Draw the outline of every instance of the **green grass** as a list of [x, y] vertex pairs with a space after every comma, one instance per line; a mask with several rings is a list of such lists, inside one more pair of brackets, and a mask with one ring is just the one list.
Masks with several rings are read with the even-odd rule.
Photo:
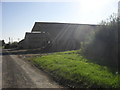
[[120, 75], [118, 74], [116, 75], [111, 73], [107, 67], [104, 67], [94, 63], [90, 62], [87, 62], [89, 61], [78, 54], [76, 52], [78, 51], [67, 51], [65, 52], [59, 52], [51, 54], [35, 57], [34, 57], [31, 59], [33, 63], [37, 65], [38, 67], [43, 69], [44, 70], [48, 72], [57, 80], [62, 83], [68, 86], [73, 87], [82, 87], [89, 88], [93, 87], [100, 88], [98, 87], [105, 88], [120, 88], [120, 80], [117, 78], [120, 78]]

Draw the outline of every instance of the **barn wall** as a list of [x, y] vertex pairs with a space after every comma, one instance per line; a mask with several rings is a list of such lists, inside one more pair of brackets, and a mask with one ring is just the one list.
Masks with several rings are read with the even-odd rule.
[[71, 50], [75, 50], [80, 48], [80, 42], [84, 41], [86, 36], [89, 33], [94, 30], [96, 30], [97, 26], [97, 25], [81, 24], [76, 24], [60, 23], [46, 23], [36, 22], [31, 32], [27, 32], [25, 36], [24, 42], [22, 46], [25, 48], [31, 49], [36, 48], [43, 48], [43, 47], [50, 50], [51, 51], [60, 51]]

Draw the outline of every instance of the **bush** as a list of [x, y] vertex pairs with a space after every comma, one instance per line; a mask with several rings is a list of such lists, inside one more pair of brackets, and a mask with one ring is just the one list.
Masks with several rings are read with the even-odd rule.
[[5, 49], [16, 48], [18, 47], [18, 42], [14, 42], [10, 44], [5, 44], [5, 48], [4, 46]]
[[120, 51], [120, 49], [118, 48], [120, 45], [120, 40], [118, 36], [120, 35], [120, 32], [118, 31], [120, 28], [120, 19], [116, 17], [114, 16], [116, 15], [112, 15], [107, 21], [102, 21], [99, 27], [98, 26], [98, 30], [95, 31], [93, 35], [94, 35], [94, 36], [91, 41], [89, 39], [88, 42], [90, 43], [86, 43], [86, 41], [83, 46], [82, 51], [83, 55], [99, 64], [108, 66], [109, 67], [113, 70], [118, 71], [118, 54]]

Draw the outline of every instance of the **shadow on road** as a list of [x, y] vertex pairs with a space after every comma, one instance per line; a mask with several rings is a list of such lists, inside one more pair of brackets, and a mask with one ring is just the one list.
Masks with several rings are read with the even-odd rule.
[[2, 49], [2, 53], [0, 53], [0, 55], [16, 55], [29, 54], [38, 54], [47, 53], [51, 53], [51, 52], [44, 49]]

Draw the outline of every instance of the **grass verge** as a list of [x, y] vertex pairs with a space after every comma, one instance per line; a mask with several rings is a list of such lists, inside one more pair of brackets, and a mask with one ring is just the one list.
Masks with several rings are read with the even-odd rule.
[[74, 87], [77, 88], [120, 88], [120, 75], [118, 74], [112, 74], [107, 67], [104, 67], [94, 63], [90, 62], [89, 61], [78, 54], [76, 52], [78, 51], [67, 51], [63, 52], [59, 52], [51, 54], [45, 55], [34, 57], [30, 59], [34, 64], [46, 71], [53, 76], [55, 80], [60, 81], [58, 82], [64, 85], [67, 86], [74, 88]]

